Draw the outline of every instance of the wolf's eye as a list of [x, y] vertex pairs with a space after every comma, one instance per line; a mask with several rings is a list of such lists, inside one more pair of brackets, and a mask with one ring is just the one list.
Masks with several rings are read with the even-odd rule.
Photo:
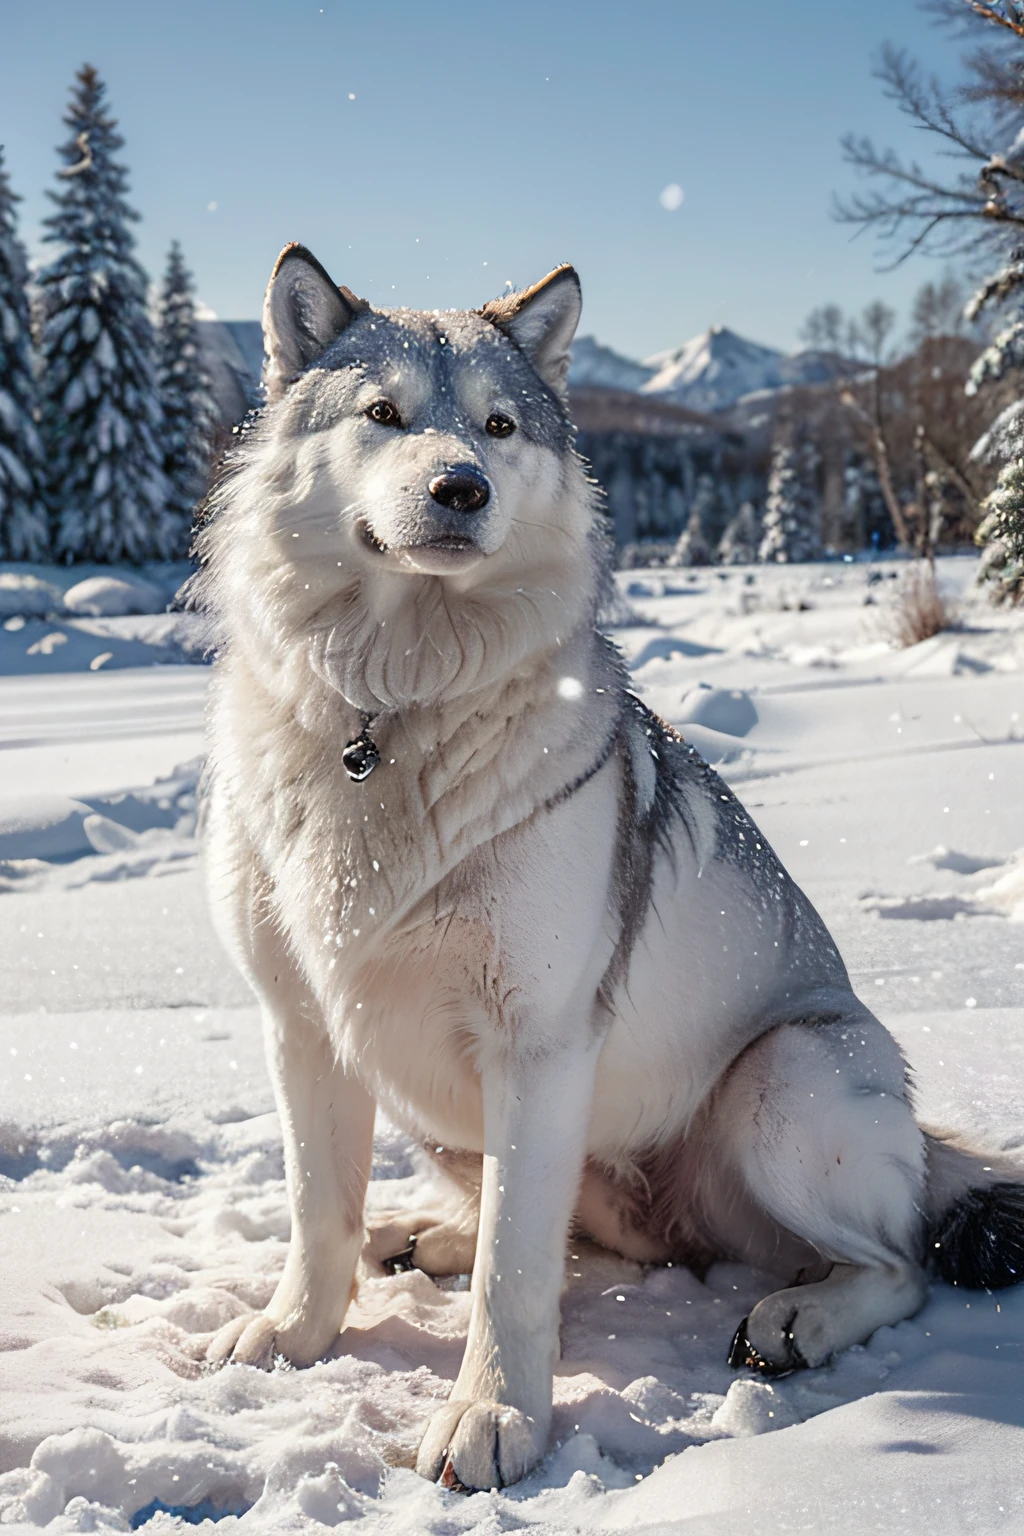
[[381, 424], [400, 428], [402, 424], [398, 409], [392, 402], [385, 399], [379, 399], [370, 405], [366, 413], [371, 419]]
[[507, 437], [515, 431], [517, 425], [510, 417], [498, 412], [493, 412], [488, 417], [485, 423], [485, 429], [488, 434], [494, 437], [501, 438]]

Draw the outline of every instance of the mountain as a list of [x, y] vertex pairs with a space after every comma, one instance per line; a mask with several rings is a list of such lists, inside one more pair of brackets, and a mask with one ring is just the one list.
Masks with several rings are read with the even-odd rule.
[[582, 434], [623, 433], [672, 438], [688, 437], [696, 442], [713, 438], [722, 439], [728, 433], [722, 420], [704, 415], [670, 401], [631, 391], [584, 385], [573, 387], [569, 396], [573, 422]]
[[241, 420], [258, 399], [263, 357], [263, 333], [260, 321], [222, 321], [215, 319], [202, 319], [197, 322], [202, 360], [211, 381], [212, 391], [223, 425], [229, 427]]
[[639, 392], [703, 414], [727, 411], [745, 396], [792, 386], [821, 384], [857, 369], [857, 365], [825, 351], [810, 348], [791, 355], [747, 340], [725, 327], [713, 327], [676, 348], [660, 352], [638, 363], [597, 342], [593, 336], [579, 337], [573, 345], [568, 384], [574, 389], [600, 389]]
[[785, 385], [810, 385], [828, 383], [840, 377], [859, 377], [870, 371], [867, 364], [843, 357], [839, 354], [818, 349], [807, 349], [784, 358], [780, 368], [781, 382]]
[[616, 390], [639, 391], [652, 376], [653, 368], [632, 360], [599, 343], [592, 335], [577, 337], [573, 344], [568, 379], [569, 388], [602, 388]]
[[761, 389], [778, 387], [783, 383], [782, 367], [786, 359], [782, 352], [749, 341], [725, 327], [713, 327], [679, 347], [657, 354], [645, 361], [651, 375], [641, 387], [643, 392], [667, 397], [677, 403], [702, 412], [717, 411], [728, 407], [743, 395]]

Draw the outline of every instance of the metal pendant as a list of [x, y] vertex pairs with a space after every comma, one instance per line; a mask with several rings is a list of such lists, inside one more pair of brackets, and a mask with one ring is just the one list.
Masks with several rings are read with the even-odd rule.
[[369, 718], [367, 718], [358, 737], [348, 743], [342, 752], [342, 761], [346, 772], [352, 782], [363, 782], [381, 762], [380, 752], [369, 733]]

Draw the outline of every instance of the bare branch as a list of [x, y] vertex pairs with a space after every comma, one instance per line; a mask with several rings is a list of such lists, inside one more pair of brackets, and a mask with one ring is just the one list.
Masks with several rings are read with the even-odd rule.
[[[938, 0], [931, 8], [946, 20], [973, 28], [999, 26], [1003, 35], [964, 62], [971, 76], [966, 87], [950, 92], [926, 77], [904, 51], [886, 45], [875, 72], [885, 94], [916, 127], [941, 143], [945, 153], [971, 165], [946, 180], [939, 170], [926, 170], [915, 160], [905, 160], [892, 149], [877, 149], [869, 138], [847, 135], [841, 142], [845, 160], [854, 170], [880, 184], [879, 190], [836, 201], [833, 215], [841, 221], [873, 229], [893, 253], [892, 267], [921, 249], [950, 255], [988, 246], [1005, 247], [1007, 232], [1024, 228], [1024, 63], [1019, 42], [1024, 42], [1024, 0]], [[984, 109], [985, 115], [970, 117], [960, 108], [968, 104]]]
[[880, 424], [851, 390], [844, 390], [840, 397], [842, 404], [855, 415], [868, 434], [881, 491], [899, 543], [904, 548], [909, 548], [910, 542], [906, 520], [893, 484], [889, 452]]
[[980, 0], [963, 0], [971, 11], [990, 22], [1008, 29], [1024, 40], [1024, 10], [1010, 0], [1005, 9], [1010, 14], [1002, 14], [995, 8], [984, 3]]
[[904, 51], [885, 44], [875, 74], [882, 83], [883, 93], [921, 128], [946, 138], [972, 159], [985, 159], [989, 151], [954, 117], [951, 107], [943, 98], [936, 80], [924, 82], [917, 67]]

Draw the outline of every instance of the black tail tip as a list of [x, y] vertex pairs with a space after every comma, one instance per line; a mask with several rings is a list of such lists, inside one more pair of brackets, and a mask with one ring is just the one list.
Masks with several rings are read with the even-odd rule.
[[950, 1284], [973, 1289], [1002, 1289], [1024, 1281], [1024, 1185], [1001, 1181], [984, 1188], [969, 1189], [954, 1205], [931, 1224], [926, 1237], [926, 1261], [938, 1278]]

